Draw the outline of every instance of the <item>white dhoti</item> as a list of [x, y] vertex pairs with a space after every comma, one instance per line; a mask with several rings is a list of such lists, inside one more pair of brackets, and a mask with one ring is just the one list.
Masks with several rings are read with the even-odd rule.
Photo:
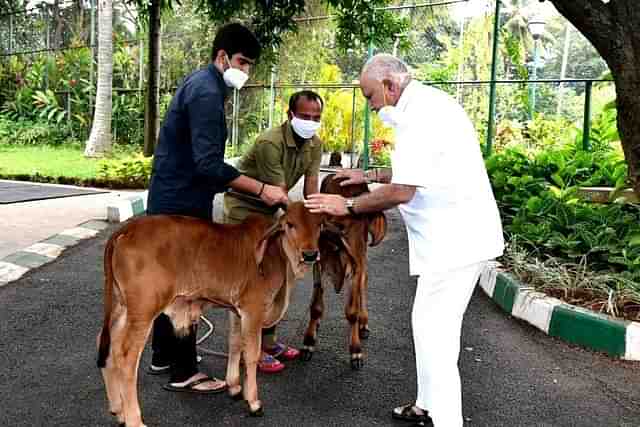
[[480, 273], [486, 262], [481, 262], [447, 272], [419, 275], [412, 314], [412, 326], [416, 355], [418, 395], [416, 401], [416, 406], [429, 412], [435, 427], [463, 427], [461, 384], [458, 366], [460, 347], [462, 320]]

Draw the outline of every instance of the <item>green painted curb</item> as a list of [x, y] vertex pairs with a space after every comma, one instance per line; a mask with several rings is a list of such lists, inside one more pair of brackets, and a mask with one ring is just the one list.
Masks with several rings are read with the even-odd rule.
[[626, 332], [627, 322], [619, 321], [566, 305], [561, 305], [554, 308], [549, 329], [549, 335], [561, 338], [568, 342], [584, 346], [598, 351], [602, 351], [612, 356], [624, 357], [626, 348]]
[[43, 243], [47, 243], [56, 244], [60, 246], [67, 247], [78, 243], [80, 239], [72, 236], [58, 234], [53, 236], [42, 241]]
[[[603, 352], [613, 357], [623, 358], [627, 360], [640, 360], [640, 323], [616, 319], [612, 317], [568, 304], [547, 296], [541, 299], [549, 299], [548, 303], [536, 305], [525, 310], [519, 309], [517, 314], [513, 313], [514, 303], [523, 304], [519, 294], [534, 289], [521, 284], [512, 275], [498, 271], [491, 296], [491, 287], [485, 284], [481, 286], [487, 295], [506, 312], [528, 322], [535, 327], [545, 333], [569, 343], [595, 351]], [[545, 317], [545, 311], [549, 319], [548, 328], [542, 328], [540, 319]]]
[[145, 212], [144, 203], [142, 199], [143, 198], [138, 197], [136, 198], [130, 199], [131, 201], [132, 211], [134, 216], [143, 214]]
[[2, 259], [3, 261], [11, 263], [19, 266], [24, 267], [31, 269], [38, 267], [50, 262], [54, 259], [43, 255], [23, 251], [19, 251], [11, 254]]
[[509, 276], [505, 274], [499, 274], [496, 279], [495, 287], [492, 298], [501, 308], [509, 313], [512, 312], [514, 301], [519, 289], [517, 282]]

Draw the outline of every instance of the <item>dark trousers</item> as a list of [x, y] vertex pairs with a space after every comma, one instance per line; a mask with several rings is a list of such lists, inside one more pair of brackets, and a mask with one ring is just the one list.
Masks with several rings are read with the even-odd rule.
[[197, 329], [197, 325], [192, 325], [187, 335], [183, 337], [177, 337], [175, 333], [173, 325], [167, 315], [161, 313], [155, 320], [153, 325], [152, 346], [153, 353], [152, 358], [152, 364], [156, 366], [171, 365], [171, 377], [170, 382], [183, 382], [198, 372], [197, 367], [196, 339]]

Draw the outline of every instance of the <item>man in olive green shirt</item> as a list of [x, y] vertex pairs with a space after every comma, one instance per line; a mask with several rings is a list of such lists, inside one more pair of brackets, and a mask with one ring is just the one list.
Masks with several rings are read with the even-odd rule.
[[[278, 186], [288, 192], [304, 175], [304, 196], [318, 192], [322, 142], [316, 135], [320, 122], [323, 105], [321, 97], [314, 92], [305, 90], [293, 94], [289, 101], [288, 120], [281, 125], [267, 130], [260, 135], [248, 153], [242, 157], [237, 166], [241, 173], [267, 184]], [[240, 223], [250, 214], [255, 213], [271, 216], [275, 214], [278, 208], [268, 206], [255, 197], [251, 198], [239, 193], [229, 192], [224, 195], [224, 223]], [[279, 372], [286, 366], [277, 359], [294, 360], [299, 354], [298, 350], [278, 342], [276, 338], [275, 327], [263, 330], [263, 353], [258, 368], [263, 372]]]

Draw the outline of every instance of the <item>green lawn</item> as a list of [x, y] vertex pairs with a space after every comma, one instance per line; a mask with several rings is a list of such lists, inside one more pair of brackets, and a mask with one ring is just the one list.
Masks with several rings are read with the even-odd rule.
[[[83, 179], [96, 177], [96, 173], [100, 160], [84, 158], [83, 147], [78, 145], [56, 146], [39, 145], [35, 146], [13, 145], [0, 142], [0, 175], [37, 175], [59, 177], [70, 177]], [[134, 152], [131, 148], [117, 148], [111, 158], [121, 158]]]

